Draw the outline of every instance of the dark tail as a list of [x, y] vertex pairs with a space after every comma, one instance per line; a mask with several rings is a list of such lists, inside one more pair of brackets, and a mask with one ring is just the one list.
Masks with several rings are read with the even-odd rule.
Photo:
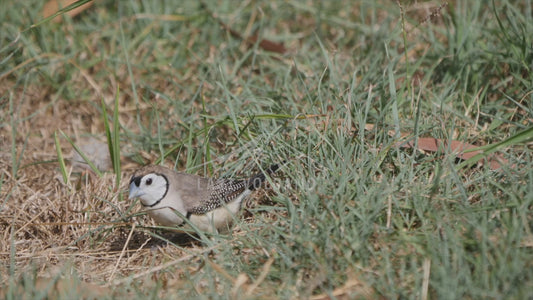
[[[272, 164], [268, 169], [251, 177], [248, 181], [248, 189], [252, 190], [252, 191], [260, 187], [263, 182], [265, 181], [266, 177], [266, 175], [269, 175], [275, 172], [279, 169], [279, 165], [277, 164]], [[286, 163], [284, 161], [282, 164]]]

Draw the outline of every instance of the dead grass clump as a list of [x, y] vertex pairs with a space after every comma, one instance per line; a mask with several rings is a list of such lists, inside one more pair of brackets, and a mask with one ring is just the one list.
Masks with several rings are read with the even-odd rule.
[[[18, 178], [11, 177], [7, 161], [0, 161], [4, 176], [1, 199], [5, 199], [0, 208], [0, 231], [3, 235], [0, 244], [0, 257], [6, 267], [1, 269], [2, 278], [9, 278], [7, 272], [14, 269], [17, 275], [35, 269], [38, 277], [49, 277], [52, 269], [70, 264], [84, 280], [102, 282], [108, 279], [112, 273], [116, 272], [118, 258], [122, 253], [123, 259], [120, 270], [126, 276], [143, 268], [145, 261], [143, 251], [150, 251], [151, 239], [147, 234], [137, 230], [128, 240], [129, 247], [123, 248], [135, 219], [123, 215], [132, 203], [121, 197], [121, 191], [125, 190], [126, 180], [119, 186], [114, 185], [114, 174], [106, 174], [101, 178], [91, 175], [75, 190], [71, 190], [63, 183], [55, 165], [49, 164], [36, 165], [21, 169]], [[167, 254], [156, 255], [155, 260], [164, 258]], [[11, 256], [11, 247], [14, 247], [14, 257]]]

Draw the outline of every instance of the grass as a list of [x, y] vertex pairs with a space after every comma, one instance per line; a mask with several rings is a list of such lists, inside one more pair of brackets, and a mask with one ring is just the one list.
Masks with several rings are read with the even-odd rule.
[[[390, 1], [264, 1], [240, 2], [222, 1], [186, 1], [178, 5], [161, 1], [100, 1], [74, 19], [61, 15], [62, 23], [46, 22], [30, 28], [41, 20], [41, 2], [10, 1], [0, 4], [0, 109], [0, 170], [0, 294], [5, 298], [313, 298], [410, 298], [429, 299], [526, 298], [533, 287], [533, 172], [531, 136], [533, 113], [532, 1], [496, 1], [401, 2], [401, 6]], [[183, 171], [208, 176], [244, 177], [283, 159], [288, 161], [267, 189], [253, 193], [231, 234], [191, 235], [157, 227], [144, 214], [139, 204], [126, 198], [129, 175], [142, 164], [159, 162]], [[460, 141], [498, 151], [508, 162], [497, 171], [480, 164], [464, 165], [447, 148], [433, 154], [397, 147], [398, 142], [423, 137]], [[75, 152], [60, 131], [79, 146], [94, 136], [110, 148], [112, 167], [101, 176], [73, 168], [67, 159]], [[223, 22], [245, 38], [257, 33], [260, 38], [283, 43], [289, 52], [283, 54], [267, 51], [229, 33], [219, 22]]]

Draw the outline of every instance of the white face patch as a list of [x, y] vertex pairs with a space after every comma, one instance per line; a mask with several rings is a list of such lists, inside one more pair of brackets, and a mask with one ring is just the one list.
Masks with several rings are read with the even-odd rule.
[[137, 188], [136, 197], [139, 197], [143, 206], [152, 207], [158, 203], [166, 196], [168, 188], [168, 181], [165, 176], [153, 173], [151, 173], [142, 177], [138, 186], [132, 187], [136, 184], [133, 181], [130, 186], [130, 193], [133, 189]]

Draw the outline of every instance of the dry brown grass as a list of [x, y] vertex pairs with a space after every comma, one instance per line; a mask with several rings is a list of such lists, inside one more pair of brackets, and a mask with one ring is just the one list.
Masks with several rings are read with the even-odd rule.
[[[17, 157], [24, 150], [15, 178], [13, 172], [10, 146], [12, 129], [8, 124], [0, 129], [2, 145], [0, 156], [0, 167], [3, 179], [0, 197], [2, 201], [0, 209], [0, 253], [2, 285], [6, 284], [11, 269], [16, 270], [14, 278], [19, 278], [23, 273], [33, 272], [44, 280], [36, 285], [45, 285], [62, 270], [74, 270], [84, 281], [112, 285], [114, 279], [135, 274], [150, 274], [151, 267], [185, 256], [183, 251], [175, 247], [157, 247], [163, 245], [155, 239], [132, 226], [141, 217], [121, 219], [121, 215], [133, 204], [120, 194], [125, 191], [131, 169], [136, 165], [124, 161], [123, 181], [120, 186], [115, 186], [115, 176], [108, 172], [101, 178], [89, 172], [71, 174], [72, 190], [64, 183], [57, 162], [45, 163], [57, 159], [53, 138], [54, 131], [60, 129], [72, 136], [77, 136], [81, 133], [97, 134], [103, 127], [101, 119], [94, 107], [87, 102], [57, 101], [53, 103], [52, 97], [45, 88], [31, 87], [27, 91], [13, 90], [14, 98], [25, 97], [26, 101], [15, 102], [16, 138]], [[56, 283], [52, 292], [61, 294], [64, 286], [73, 286], [63, 279]], [[63, 153], [72, 153], [66, 141], [62, 139]], [[180, 275], [165, 273], [169, 280], [176, 279]], [[79, 287], [83, 291], [99, 292], [91, 287]], [[193, 245], [189, 251], [206, 251]], [[126, 114], [121, 117], [125, 124], [129, 121]], [[27, 147], [23, 146], [27, 136]], [[13, 258], [11, 248], [15, 247]], [[36, 111], [40, 112], [29, 118]]]

